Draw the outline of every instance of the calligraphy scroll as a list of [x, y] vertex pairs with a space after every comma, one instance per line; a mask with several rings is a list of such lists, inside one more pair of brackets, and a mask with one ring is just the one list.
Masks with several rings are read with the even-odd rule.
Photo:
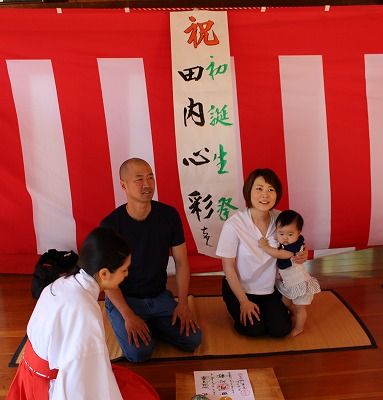
[[208, 255], [214, 255], [216, 245], [223, 222], [243, 204], [241, 198], [242, 174], [241, 157], [238, 142], [236, 115], [234, 105], [232, 70], [230, 59], [228, 27], [226, 12], [193, 11], [172, 13], [170, 17], [171, 26], [172, 72], [177, 155], [180, 183], [185, 212], [199, 252]]

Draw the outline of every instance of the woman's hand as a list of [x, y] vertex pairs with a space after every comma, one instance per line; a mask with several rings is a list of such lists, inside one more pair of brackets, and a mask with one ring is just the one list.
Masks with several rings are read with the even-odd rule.
[[254, 325], [254, 317], [258, 322], [260, 319], [260, 311], [258, 305], [254, 303], [247, 299], [240, 302], [240, 319], [241, 323], [245, 326], [247, 325], [247, 320], [249, 321], [250, 325]]
[[290, 259], [295, 263], [299, 264], [303, 264], [308, 258], [308, 251], [305, 246], [303, 249], [297, 253], [295, 253], [297, 254]]

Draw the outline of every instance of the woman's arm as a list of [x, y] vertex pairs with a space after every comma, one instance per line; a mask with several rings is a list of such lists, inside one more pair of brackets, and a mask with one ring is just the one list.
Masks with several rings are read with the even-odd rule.
[[234, 258], [222, 258], [223, 269], [227, 280], [232, 291], [240, 303], [243, 301], [247, 300], [247, 297], [244, 291], [242, 290], [237, 273], [235, 269], [236, 259]]

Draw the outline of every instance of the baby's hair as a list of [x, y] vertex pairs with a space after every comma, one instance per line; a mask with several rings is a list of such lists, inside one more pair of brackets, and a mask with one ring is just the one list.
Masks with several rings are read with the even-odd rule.
[[303, 226], [304, 222], [302, 217], [300, 214], [293, 210], [285, 210], [280, 213], [276, 219], [276, 226], [283, 227], [290, 224], [295, 223], [298, 230], [302, 231]]

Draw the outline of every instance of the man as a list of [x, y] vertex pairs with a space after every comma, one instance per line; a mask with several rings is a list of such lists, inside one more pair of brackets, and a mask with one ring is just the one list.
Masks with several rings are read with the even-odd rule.
[[[117, 208], [101, 222], [101, 226], [113, 229], [127, 240], [132, 250], [132, 259], [128, 277], [121, 283], [119, 288], [107, 291], [105, 304], [108, 315], [125, 357], [131, 362], [141, 362], [150, 358], [155, 348], [155, 339], [159, 338], [183, 350], [192, 352], [201, 342], [201, 333], [189, 308], [187, 300], [190, 274], [182, 225], [178, 212], [172, 207], [152, 200], [155, 189], [155, 179], [150, 165], [142, 159], [133, 158], [124, 162], [120, 168], [120, 184], [126, 195], [127, 203]], [[167, 270], [170, 249], [175, 261], [178, 302], [175, 301], [171, 293], [166, 290]]]

